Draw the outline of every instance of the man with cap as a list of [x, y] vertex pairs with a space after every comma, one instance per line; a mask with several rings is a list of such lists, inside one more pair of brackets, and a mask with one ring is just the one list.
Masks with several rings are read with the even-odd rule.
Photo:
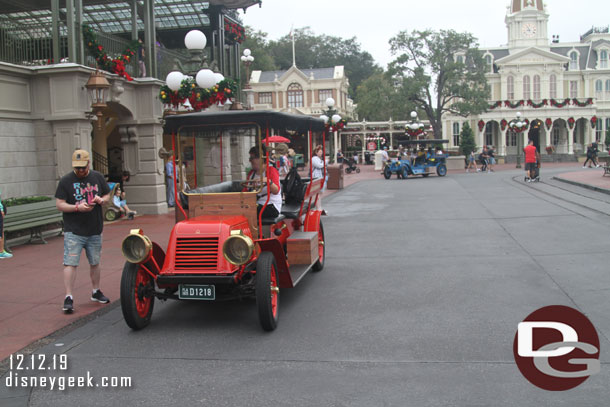
[[111, 301], [99, 290], [100, 280], [100, 260], [102, 241], [103, 219], [102, 205], [110, 199], [110, 190], [102, 174], [89, 168], [90, 162], [90, 154], [84, 150], [75, 150], [72, 156], [72, 163], [73, 171], [63, 176], [60, 180], [55, 194], [57, 210], [63, 212], [64, 230], [64, 283], [66, 291], [63, 307], [64, 313], [70, 313], [74, 310], [72, 293], [76, 277], [76, 269], [79, 264], [81, 253], [84, 248], [90, 266], [90, 276], [92, 284], [92, 291], [91, 300], [105, 304]]

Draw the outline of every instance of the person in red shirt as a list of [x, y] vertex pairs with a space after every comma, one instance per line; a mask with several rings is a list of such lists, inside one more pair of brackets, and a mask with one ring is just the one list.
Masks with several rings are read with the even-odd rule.
[[536, 178], [536, 171], [537, 167], [540, 157], [532, 139], [530, 139], [527, 146], [523, 149], [525, 154], [525, 161], [526, 181], [529, 182]]

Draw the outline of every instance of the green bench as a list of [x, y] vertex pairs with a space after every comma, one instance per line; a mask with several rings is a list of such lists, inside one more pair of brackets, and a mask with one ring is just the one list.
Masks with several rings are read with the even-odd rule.
[[48, 225], [59, 222], [62, 222], [62, 230], [60, 236], [63, 232], [63, 218], [62, 213], [57, 210], [56, 206], [55, 199], [52, 200], [8, 207], [7, 214], [4, 219], [4, 229], [5, 233], [30, 229], [30, 238], [29, 243], [47, 244], [42, 235], [42, 227]]

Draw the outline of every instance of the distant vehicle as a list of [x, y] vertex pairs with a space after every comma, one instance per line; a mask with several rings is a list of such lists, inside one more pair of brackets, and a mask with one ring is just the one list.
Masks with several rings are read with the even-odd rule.
[[[271, 166], [269, 153], [263, 153], [261, 136], [274, 131], [297, 131], [313, 140], [322, 140], [328, 134], [323, 121], [306, 116], [264, 111], [229, 111], [214, 113], [193, 113], [166, 117], [166, 131], [172, 134], [173, 148], [176, 153], [174, 168], [181, 168], [180, 145], [197, 146], [195, 159], [189, 163], [195, 171], [195, 185], [188, 190], [178, 180], [181, 171], [174, 171], [173, 183], [176, 196], [176, 223], [171, 232], [166, 252], [139, 229], [132, 230], [122, 243], [122, 251], [126, 260], [121, 281], [121, 306], [126, 325], [135, 330], [144, 328], [150, 323], [155, 299], [198, 300], [212, 301], [255, 297], [260, 324], [265, 331], [274, 330], [278, 323], [281, 290], [296, 286], [309, 271], [321, 271], [325, 263], [325, 237], [321, 219], [322, 211], [314, 208], [324, 184], [324, 178], [312, 180], [305, 178], [287, 176], [282, 187], [287, 200], [282, 206], [281, 214], [274, 218], [261, 217], [272, 196], [261, 191], [270, 188], [268, 176], [264, 180], [248, 178], [244, 172], [248, 157], [244, 156], [252, 146], [257, 146], [264, 168]], [[257, 204], [263, 196], [268, 196], [262, 211], [257, 212]], [[231, 157], [231, 162], [223, 163], [225, 157]]]
[[418, 155], [412, 162], [410, 159], [392, 160], [386, 163], [382, 173], [385, 179], [390, 179], [393, 174], [397, 174], [397, 178], [407, 179], [410, 176], [420, 175], [426, 177], [435, 172], [439, 176], [445, 176], [447, 172], [446, 162], [447, 154], [435, 154], [434, 151], [428, 152], [427, 147], [445, 144], [449, 140], [441, 139], [428, 139], [424, 140], [413, 140], [400, 142], [400, 144], [414, 148], [419, 148]]

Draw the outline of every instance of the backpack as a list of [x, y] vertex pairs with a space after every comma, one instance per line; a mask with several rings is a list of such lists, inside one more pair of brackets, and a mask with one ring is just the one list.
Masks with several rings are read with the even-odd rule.
[[284, 186], [285, 200], [286, 204], [296, 203], [300, 204], [303, 200], [305, 195], [306, 189], [306, 184], [302, 180], [295, 167], [292, 167], [288, 173], [284, 181]]

